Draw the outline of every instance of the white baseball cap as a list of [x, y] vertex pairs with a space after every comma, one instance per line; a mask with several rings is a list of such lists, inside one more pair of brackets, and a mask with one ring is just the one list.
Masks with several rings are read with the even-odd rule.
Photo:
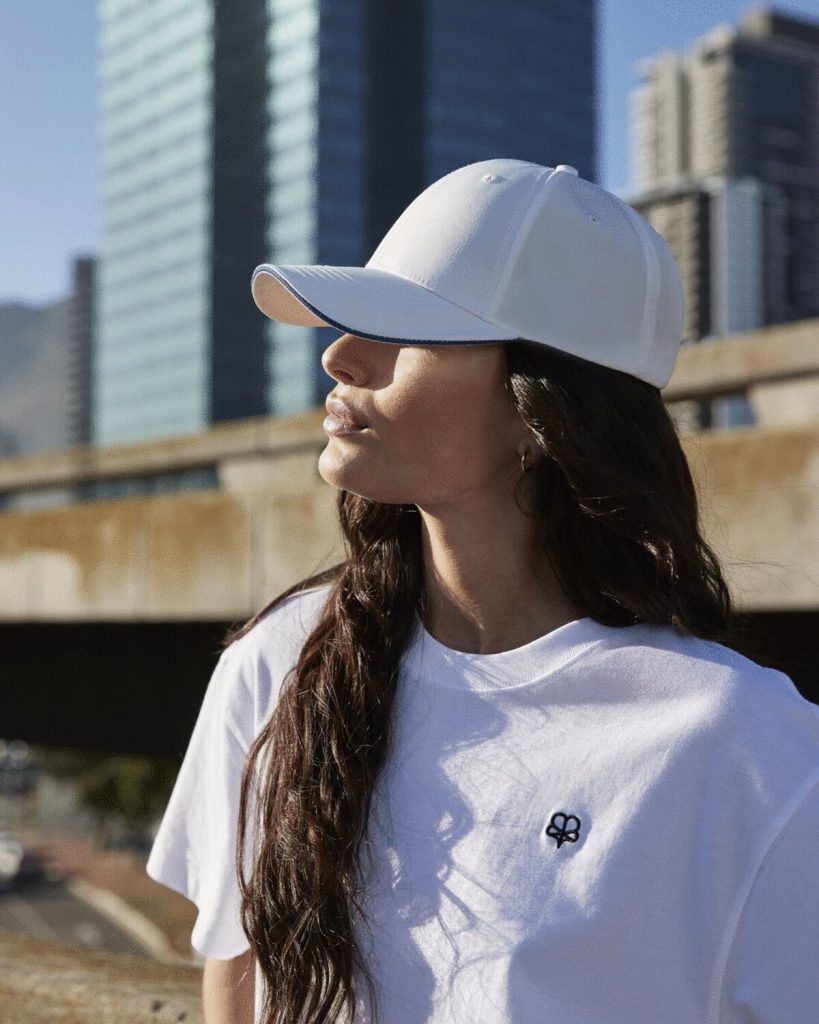
[[682, 337], [685, 299], [680, 273], [665, 239], [625, 201], [580, 176], [572, 165], [549, 167], [522, 160], [498, 158], [467, 164], [434, 181], [401, 213], [364, 267], [260, 264], [253, 272], [250, 290], [259, 309], [272, 320], [303, 326], [331, 326], [369, 340], [406, 344], [496, 343], [518, 339], [532, 340], [631, 375], [662, 388], [671, 377]]

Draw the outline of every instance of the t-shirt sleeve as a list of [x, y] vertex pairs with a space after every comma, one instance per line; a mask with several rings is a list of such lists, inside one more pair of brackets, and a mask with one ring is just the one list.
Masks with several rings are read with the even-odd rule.
[[815, 1024], [819, 1019], [819, 767], [805, 783], [765, 855], [750, 888], [738, 921], [723, 977], [721, 1011], [718, 1024]]
[[[240, 639], [222, 652], [209, 682], [178, 774], [146, 864], [146, 873], [152, 878], [186, 897], [196, 905], [198, 913], [191, 935], [191, 944], [202, 956], [221, 959], [235, 958], [251, 946], [241, 925], [239, 885], [235, 867], [235, 850], [240, 786], [245, 757], [252, 738], [250, 726], [253, 710], [252, 671]], [[252, 837], [250, 828], [246, 834], [245, 877], [249, 877]], [[253, 789], [251, 785], [250, 816], [254, 815]]]

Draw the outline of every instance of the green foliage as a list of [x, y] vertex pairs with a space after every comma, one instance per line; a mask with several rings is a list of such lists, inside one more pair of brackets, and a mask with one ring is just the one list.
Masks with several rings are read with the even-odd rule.
[[104, 813], [119, 816], [130, 826], [139, 826], [162, 814], [167, 804], [179, 769], [178, 760], [171, 758], [153, 758], [134, 756], [114, 756], [98, 752], [90, 752], [67, 748], [38, 748], [33, 754], [33, 760], [42, 771], [57, 778], [74, 781], [77, 786], [78, 798], [82, 804]]
[[176, 761], [165, 759], [159, 760], [127, 756], [107, 758], [83, 772], [78, 779], [79, 796], [83, 803], [106, 813], [117, 814], [129, 824], [137, 825], [161, 814], [166, 806], [178, 769]]

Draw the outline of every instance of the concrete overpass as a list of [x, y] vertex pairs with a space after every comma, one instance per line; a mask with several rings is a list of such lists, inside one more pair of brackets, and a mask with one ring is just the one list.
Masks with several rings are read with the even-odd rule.
[[[286, 586], [344, 556], [335, 521], [335, 490], [321, 479], [315, 466], [327, 439], [321, 428], [325, 410], [321, 407], [299, 416], [257, 418], [220, 424], [198, 434], [102, 448], [80, 446], [57, 452], [0, 460], [0, 622], [225, 620], [246, 617]], [[819, 319], [683, 347], [675, 374], [663, 393], [683, 426], [696, 403], [727, 395], [748, 394], [758, 423], [740, 429], [686, 429], [682, 438], [701, 497], [706, 535], [722, 557], [740, 605], [752, 610], [819, 609]]]

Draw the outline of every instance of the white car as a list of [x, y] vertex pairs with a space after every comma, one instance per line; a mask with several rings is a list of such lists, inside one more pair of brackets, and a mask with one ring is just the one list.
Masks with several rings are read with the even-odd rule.
[[21, 843], [8, 832], [0, 832], [0, 884], [16, 877], [20, 869], [24, 856], [24, 849]]

